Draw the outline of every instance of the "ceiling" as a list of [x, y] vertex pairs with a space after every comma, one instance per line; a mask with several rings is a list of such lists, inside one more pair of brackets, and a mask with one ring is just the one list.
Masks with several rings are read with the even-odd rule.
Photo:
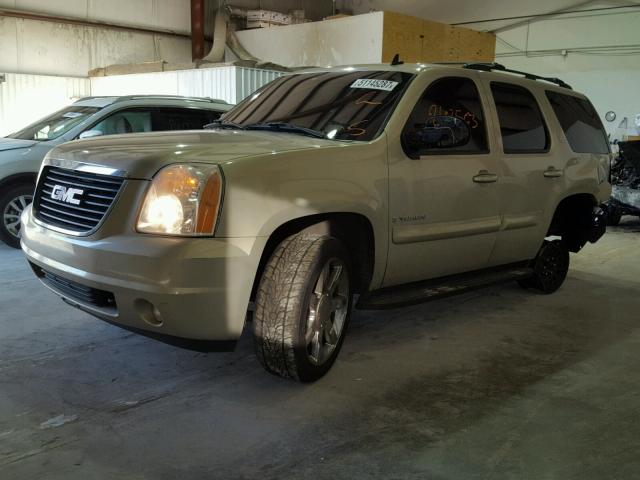
[[[603, 7], [638, 5], [640, 1], [608, 0], [591, 1], [579, 0], [451, 0], [446, 1], [438, 0], [337, 0], [336, 5], [339, 9], [350, 10], [355, 14], [366, 13], [372, 10], [388, 10], [451, 24], [501, 18], [543, 14], [565, 10], [580, 10]], [[505, 27], [523, 20], [510, 19], [508, 20], [475, 23], [466, 25], [467, 27], [482, 30], [492, 30]]]

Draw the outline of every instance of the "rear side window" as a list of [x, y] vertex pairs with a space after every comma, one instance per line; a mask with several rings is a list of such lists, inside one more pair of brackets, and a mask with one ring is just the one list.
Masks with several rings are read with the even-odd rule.
[[153, 117], [153, 131], [186, 130], [201, 129], [206, 125], [212, 122], [220, 117], [221, 113], [209, 110], [192, 108], [180, 108], [158, 107]]
[[519, 86], [511, 84], [492, 82], [491, 89], [497, 111], [499, 121], [504, 153], [511, 154], [539, 153], [548, 151], [549, 145], [548, 133], [539, 107], [534, 97], [529, 90]]
[[607, 135], [595, 110], [588, 100], [547, 90], [546, 95], [557, 117], [572, 150], [577, 153], [586, 153], [609, 154], [609, 148]]

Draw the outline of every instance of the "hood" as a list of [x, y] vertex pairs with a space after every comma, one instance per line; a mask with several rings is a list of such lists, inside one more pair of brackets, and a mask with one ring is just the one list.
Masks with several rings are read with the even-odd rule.
[[58, 160], [96, 164], [126, 171], [127, 178], [150, 179], [159, 169], [168, 164], [184, 162], [214, 163], [219, 164], [243, 157], [274, 154], [287, 151], [317, 148], [334, 147], [343, 142], [321, 139], [288, 133], [257, 131], [227, 130], [196, 130], [196, 131], [162, 132], [122, 135], [115, 135], [75, 141], [64, 144], [51, 151], [50, 157]]
[[39, 142], [32, 140], [27, 140], [8, 138], [0, 138], [0, 151], [5, 151], [26, 148], [32, 147], [34, 145]]

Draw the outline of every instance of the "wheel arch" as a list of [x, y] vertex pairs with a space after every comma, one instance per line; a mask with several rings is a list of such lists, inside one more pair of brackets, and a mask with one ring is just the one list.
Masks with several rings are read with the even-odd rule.
[[0, 189], [5, 189], [11, 186], [22, 184], [31, 184], [35, 187], [36, 182], [38, 174], [31, 172], [20, 173], [11, 175], [4, 178], [0, 180]]
[[563, 198], [556, 207], [549, 228], [547, 232], [547, 236], [560, 236], [566, 244], [571, 252], [579, 252], [589, 239], [592, 226], [592, 217], [594, 209], [600, 204], [595, 195], [591, 193], [573, 193]]
[[254, 280], [251, 296], [253, 302], [263, 272], [267, 262], [278, 245], [289, 236], [304, 232], [330, 235], [339, 239], [344, 243], [351, 256], [354, 281], [353, 293], [362, 293], [367, 291], [372, 280], [375, 261], [375, 237], [372, 222], [364, 214], [349, 212], [331, 212], [327, 213], [314, 214], [292, 219], [278, 226], [271, 234], [262, 252]]

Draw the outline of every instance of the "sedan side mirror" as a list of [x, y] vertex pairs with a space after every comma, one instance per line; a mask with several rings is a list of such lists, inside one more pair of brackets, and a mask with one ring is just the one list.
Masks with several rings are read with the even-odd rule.
[[457, 117], [449, 116], [432, 116], [427, 119], [425, 123], [421, 124], [414, 124], [414, 128], [407, 132], [403, 136], [403, 142], [413, 155], [412, 158], [417, 158], [423, 151], [431, 149], [444, 149], [457, 147], [465, 145], [470, 141], [470, 129], [466, 122]]
[[83, 139], [101, 136], [105, 134], [101, 131], [99, 130], [88, 130], [83, 132], [79, 135], [79, 139]]

